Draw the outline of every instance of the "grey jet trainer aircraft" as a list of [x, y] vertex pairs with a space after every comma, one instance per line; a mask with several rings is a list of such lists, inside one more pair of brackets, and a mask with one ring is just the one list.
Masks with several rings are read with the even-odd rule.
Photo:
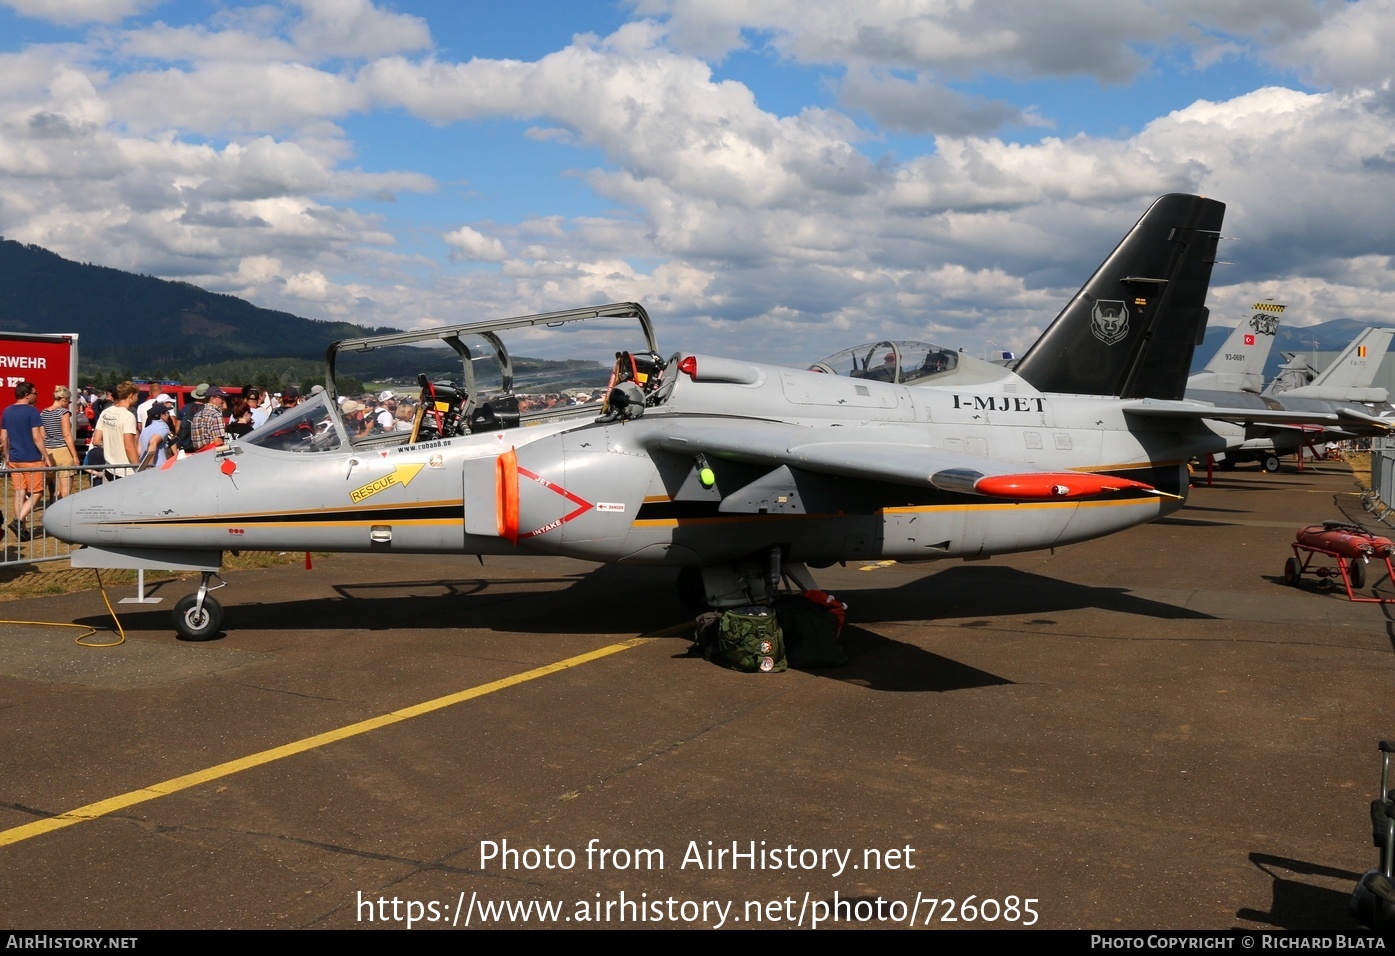
[[[552, 554], [599, 561], [673, 566], [694, 599], [718, 606], [760, 602], [785, 579], [811, 588], [808, 569], [846, 560], [968, 558], [1048, 548], [1112, 533], [1174, 512], [1188, 494], [1188, 459], [1222, 447], [1201, 419], [1224, 417], [1226, 410], [1181, 401], [1192, 353], [1206, 326], [1205, 301], [1223, 217], [1223, 203], [1188, 195], [1168, 195], [1154, 203], [1012, 372], [946, 349], [934, 350], [916, 387], [878, 380], [877, 374], [830, 374], [682, 352], [662, 359], [643, 308], [621, 304], [339, 342], [328, 355], [330, 391], [227, 445], [57, 501], [44, 516], [47, 533], [88, 547], [73, 552], [74, 566], [177, 567], [203, 571], [203, 581], [175, 609], [175, 627], [186, 640], [216, 636], [223, 616], [211, 587], [225, 550], [314, 550], [381, 553]], [[449, 382], [420, 377], [423, 401], [411, 433], [375, 435], [347, 429], [332, 394], [335, 371], [363, 353], [429, 341], [448, 344], [460, 359], [461, 377]], [[533, 411], [522, 405], [505, 336], [586, 332], [601, 319], [638, 323], [628, 346], [618, 354], [601, 402]], [[491, 391], [475, 380], [486, 367], [500, 377]], [[1266, 420], [1266, 413], [1243, 409], [1237, 421]]]

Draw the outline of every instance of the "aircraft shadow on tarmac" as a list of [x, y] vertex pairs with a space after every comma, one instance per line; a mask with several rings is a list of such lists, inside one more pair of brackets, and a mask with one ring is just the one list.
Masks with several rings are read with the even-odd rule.
[[[676, 639], [691, 640], [691, 633], [682, 626], [692, 618], [679, 604], [670, 569], [605, 565], [588, 572], [552, 577], [466, 577], [334, 584], [334, 596], [268, 603], [229, 604], [226, 614], [227, 631], [217, 640], [236, 640], [237, 631], [380, 631], [408, 628], [414, 631], [478, 629], [529, 634], [642, 634], [663, 631]], [[1089, 608], [1167, 619], [1211, 617], [1207, 615], [1130, 595], [1125, 589], [1080, 585], [1003, 566], [955, 567], [893, 587], [843, 590], [837, 595], [851, 605], [843, 640], [850, 662], [843, 667], [810, 671], [824, 677], [891, 692], [936, 692], [1006, 684], [1010, 681], [904, 642], [860, 628], [858, 624], [974, 618], [958, 626], [980, 626], [993, 618]], [[171, 632], [168, 608], [123, 613], [127, 631]], [[107, 620], [95, 615], [83, 622], [102, 628]]]
[[[1395, 651], [1395, 612], [1392, 612], [1392, 605], [1381, 605], [1380, 609], [1385, 619], [1385, 627], [1387, 638], [1391, 644], [1392, 651]], [[1378, 596], [1388, 598], [1394, 596], [1390, 592], [1392, 587], [1395, 587], [1395, 582], [1390, 582], [1387, 578], [1383, 588], [1372, 587], [1372, 591]]]
[[[254, 591], [235, 586], [217, 596], [229, 595], [225, 613], [225, 632], [219, 639], [236, 638], [238, 631], [439, 629], [444, 630], [477, 629], [548, 634], [640, 633], [670, 625], [683, 614], [668, 571], [657, 581], [651, 569], [614, 569], [604, 565], [593, 572], [559, 576], [461, 577], [334, 584], [334, 595], [265, 603], [235, 603], [238, 598], [255, 599]], [[169, 604], [151, 611], [123, 611], [122, 620], [128, 630], [172, 633]], [[109, 624], [109, 619], [94, 615], [89, 619], [95, 627]], [[607, 571], [619, 570], [621, 579]]]
[[953, 617], [994, 618], [1090, 608], [1162, 619], [1215, 619], [1210, 615], [1136, 596], [1125, 588], [1082, 585], [1001, 565], [959, 566], [891, 588], [851, 591], [837, 596], [850, 603], [849, 620], [858, 623], [878, 623], [896, 621], [930, 621]]
[[1337, 881], [1348, 886], [1353, 886], [1362, 874], [1317, 864], [1256, 852], [1249, 855], [1251, 862], [1273, 880], [1271, 908], [1267, 913], [1243, 907], [1236, 914], [1238, 919], [1267, 924], [1279, 929], [1314, 932], [1366, 932], [1349, 914], [1350, 891], [1328, 888], [1302, 879], [1306, 877]]
[[1288, 482], [1281, 480], [1266, 479], [1255, 476], [1248, 478], [1224, 478], [1217, 475], [1208, 487], [1202, 474], [1193, 477], [1193, 487], [1200, 489], [1246, 491], [1273, 488], [1284, 488], [1290, 486]]
[[1239, 526], [1240, 522], [1186, 518], [1169, 517], [1155, 520], [1152, 524], [1166, 526], [1195, 527], [1234, 527]]
[[841, 640], [849, 659], [848, 665], [832, 668], [811, 669], [808, 673], [873, 690], [888, 692], [942, 692], [1008, 685], [1014, 683], [1007, 679], [926, 650], [915, 645], [874, 633], [853, 625], [844, 627]]

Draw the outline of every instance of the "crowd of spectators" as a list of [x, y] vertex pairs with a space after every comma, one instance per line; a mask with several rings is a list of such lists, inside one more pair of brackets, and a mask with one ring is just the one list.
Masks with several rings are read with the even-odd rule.
[[[187, 400], [180, 406], [178, 390], [151, 390], [146, 398], [132, 409], [128, 398], [140, 391], [135, 384], [126, 381], [112, 390], [85, 389], [79, 393], [77, 403], [82, 434], [91, 436], [86, 466], [110, 464], [158, 467], [179, 451], [197, 452], [246, 435], [324, 390], [315, 385], [305, 397], [295, 385], [273, 393], [252, 384], [235, 389], [202, 383], [187, 392]], [[351, 437], [412, 431], [417, 405], [417, 397], [386, 391], [339, 398], [340, 414]], [[118, 435], [133, 434], [139, 450], [127, 456], [117, 447], [115, 456], [102, 452], [96, 461], [89, 451], [93, 447], [111, 449], [119, 443]], [[117, 470], [107, 469], [106, 479], [119, 477]], [[113, 408], [130, 409], [131, 421], [118, 411]]]
[[[86, 386], [73, 396], [60, 387], [42, 414], [42, 446], [36, 462], [75, 469], [56, 473], [54, 498], [71, 494], [71, 475], [85, 466], [96, 482], [116, 479], [136, 469], [160, 467], [175, 455], [201, 451], [244, 436], [324, 390], [315, 385], [304, 398], [295, 385], [275, 392], [250, 384], [235, 389], [202, 383], [191, 390], [142, 386], [126, 380], [110, 390]], [[413, 431], [419, 402], [417, 396], [388, 390], [338, 397], [340, 416], [351, 439]], [[581, 390], [517, 395], [519, 412], [527, 413], [567, 408], [599, 400], [599, 393]], [[32, 400], [18, 403], [32, 408]]]

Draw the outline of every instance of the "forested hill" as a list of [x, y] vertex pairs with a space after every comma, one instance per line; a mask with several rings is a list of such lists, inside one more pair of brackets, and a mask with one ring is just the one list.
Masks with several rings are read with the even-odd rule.
[[79, 333], [83, 366], [100, 365], [141, 370], [179, 368], [243, 357], [300, 357], [322, 359], [330, 342], [391, 329], [369, 329], [347, 323], [317, 321], [255, 306], [234, 296], [212, 293], [192, 285], [67, 260], [41, 247], [0, 239], [0, 332], [51, 333]]

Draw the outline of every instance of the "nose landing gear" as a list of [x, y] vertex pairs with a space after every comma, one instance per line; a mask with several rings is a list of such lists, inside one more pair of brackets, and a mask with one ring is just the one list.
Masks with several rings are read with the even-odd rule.
[[[173, 623], [180, 639], [188, 641], [210, 641], [220, 632], [223, 619], [223, 609], [217, 601], [209, 596], [209, 592], [227, 586], [215, 572], [205, 571], [197, 591], [180, 599], [175, 605], [173, 613]], [[217, 579], [218, 583], [210, 588], [210, 579]]]

